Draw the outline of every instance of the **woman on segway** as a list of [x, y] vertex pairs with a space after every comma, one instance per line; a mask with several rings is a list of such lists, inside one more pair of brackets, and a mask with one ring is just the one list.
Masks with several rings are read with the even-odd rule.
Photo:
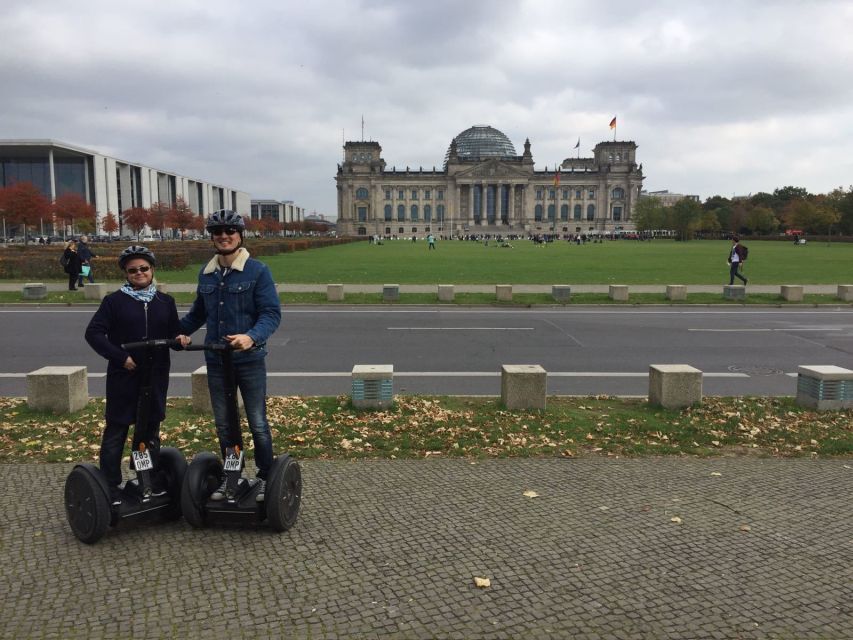
[[[178, 339], [183, 347], [191, 343], [190, 338], [182, 334], [174, 298], [157, 291], [153, 281], [156, 262], [154, 254], [144, 246], [132, 245], [119, 255], [119, 265], [128, 280], [119, 290], [105, 297], [86, 329], [85, 339], [98, 354], [108, 360], [106, 387], [106, 426], [103, 433], [100, 454], [100, 468], [109, 483], [112, 505], [121, 501], [120, 487], [122, 479], [121, 460], [130, 425], [135, 423], [141, 379], [139, 368], [145, 354], [129, 352], [122, 348], [121, 344], [156, 339]], [[165, 405], [169, 382], [170, 360], [168, 349], [158, 349], [154, 355], [151, 380], [153, 389], [150, 419], [150, 437], [145, 443], [156, 468], [160, 446], [159, 426], [165, 416]], [[163, 480], [155, 476], [153, 480], [155, 490], [164, 491]], [[137, 450], [139, 436], [135, 428], [133, 450]]]

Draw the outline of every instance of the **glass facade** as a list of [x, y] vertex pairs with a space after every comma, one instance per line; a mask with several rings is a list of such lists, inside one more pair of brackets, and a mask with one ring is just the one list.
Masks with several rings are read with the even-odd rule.
[[[454, 139], [457, 156], [461, 159], [470, 159], [496, 157], [517, 157], [514, 146], [507, 136], [502, 132], [489, 126], [474, 126], [457, 135]], [[452, 142], [446, 153], [445, 166], [449, 159]]]
[[[86, 174], [84, 161], [84, 157], [75, 157], [63, 158], [54, 156], [54, 170], [56, 194], [58, 196], [68, 193], [74, 193], [85, 197], [86, 193], [85, 174]], [[48, 195], [50, 192], [48, 182]]]
[[0, 185], [9, 186], [18, 182], [32, 182], [48, 199], [51, 195], [49, 165], [47, 158], [3, 158], [0, 162]]

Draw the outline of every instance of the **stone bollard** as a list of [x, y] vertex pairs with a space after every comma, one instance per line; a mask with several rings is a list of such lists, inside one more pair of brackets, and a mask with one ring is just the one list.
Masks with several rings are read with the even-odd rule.
[[23, 285], [22, 292], [22, 299], [27, 300], [39, 300], [47, 298], [47, 286], [42, 283], [27, 283]]
[[327, 301], [334, 302], [339, 302], [344, 301], [344, 284], [327, 284]]
[[629, 300], [629, 289], [628, 285], [609, 285], [609, 296], [610, 300], [626, 302]]
[[745, 299], [745, 287], [742, 285], [725, 285], [723, 288], [723, 295], [724, 299], [733, 300], [740, 300]]
[[156, 282], [156, 284], [155, 284], [157, 292], [164, 294], [168, 294], [168, 285], [169, 284], [165, 283]]
[[543, 410], [546, 408], [547, 374], [544, 368], [539, 365], [502, 365], [501, 374], [501, 400], [505, 407], [512, 410], [521, 409], [539, 409]]
[[399, 301], [399, 284], [385, 284], [383, 287], [383, 302], [392, 302]]
[[[207, 379], [207, 366], [202, 366], [191, 373], [191, 384], [192, 404], [193, 410], [200, 413], [213, 414], [210, 395]], [[244, 405], [241, 392], [237, 391], [238, 408], [243, 408]]]
[[781, 297], [785, 300], [791, 302], [802, 302], [804, 295], [804, 287], [801, 285], [781, 285]]
[[661, 406], [668, 409], [674, 409], [686, 407], [702, 402], [702, 371], [686, 364], [660, 364], [649, 366], [649, 391], [648, 400], [650, 404]]
[[555, 301], [562, 304], [570, 303], [571, 293], [571, 285], [552, 285], [552, 296]]
[[848, 409], [853, 407], [853, 371], [833, 365], [798, 366], [796, 403], [801, 406], [815, 409], [819, 411]]
[[389, 407], [393, 402], [393, 365], [355, 365], [352, 370], [352, 385], [351, 398], [353, 406], [360, 408], [380, 408]]
[[511, 302], [513, 297], [512, 290], [512, 285], [498, 284], [500, 285], [495, 285], [496, 299], [501, 302]]
[[441, 302], [453, 302], [455, 297], [455, 290], [454, 285], [446, 285], [438, 284], [437, 289], [438, 300]]
[[44, 410], [59, 413], [71, 413], [82, 410], [89, 401], [87, 370], [86, 366], [47, 366], [27, 374], [27, 402], [29, 407], [36, 410]]
[[686, 300], [687, 296], [687, 285], [666, 285], [666, 299], [671, 300]]
[[837, 292], [837, 297], [843, 301], [849, 302], [853, 302], [853, 285], [838, 285]]
[[107, 283], [85, 283], [83, 289], [84, 299], [89, 299], [102, 300], [109, 292]]

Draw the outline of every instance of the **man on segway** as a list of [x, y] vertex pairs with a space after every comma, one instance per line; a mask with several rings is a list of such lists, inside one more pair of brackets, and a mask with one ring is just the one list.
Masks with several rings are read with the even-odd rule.
[[[229, 344], [233, 350], [233, 369], [236, 385], [242, 396], [254, 446], [254, 455], [259, 485], [255, 500], [260, 503], [264, 502], [266, 483], [273, 460], [272, 438], [266, 414], [266, 342], [279, 326], [281, 318], [280, 302], [270, 271], [265, 264], [250, 257], [249, 252], [242, 246], [245, 223], [239, 214], [230, 210], [218, 210], [209, 215], [206, 223], [216, 254], [202, 269], [199, 276], [196, 298], [189, 312], [180, 321], [184, 333], [189, 335], [206, 324], [205, 344]], [[209, 389], [216, 427], [223, 458], [240, 443], [232, 442], [229, 433], [228, 402], [223, 390], [226, 382], [222, 361], [215, 352], [208, 350], [205, 354]], [[221, 502], [226, 496], [226, 480], [209, 498]]]
[[[182, 333], [175, 302], [171, 296], [158, 292], [153, 282], [156, 260], [154, 254], [144, 246], [132, 245], [120, 253], [118, 263], [128, 279], [121, 289], [105, 297], [86, 329], [85, 339], [96, 352], [107, 360], [105, 427], [100, 450], [100, 469], [109, 486], [111, 504], [121, 504], [121, 460], [130, 425], [136, 423], [140, 391], [143, 384], [142, 366], [147, 356], [142, 350], [128, 351], [122, 345], [144, 340], [177, 339], [183, 347], [190, 343], [190, 339]], [[170, 359], [168, 349], [158, 349], [153, 354], [149, 366], [151, 393], [147, 430], [134, 429], [132, 452], [137, 452], [141, 442], [148, 452], [154, 469], [158, 469], [158, 457], [160, 449], [159, 427], [165, 416], [166, 397], [169, 383]], [[165, 492], [164, 479], [155, 473], [152, 482], [157, 493]]]

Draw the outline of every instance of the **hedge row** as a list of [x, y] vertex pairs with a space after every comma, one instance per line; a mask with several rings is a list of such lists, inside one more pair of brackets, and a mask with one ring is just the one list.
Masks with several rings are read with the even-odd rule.
[[[60, 244], [48, 245], [10, 245], [0, 250], [0, 279], [23, 280], [37, 280], [66, 278], [59, 260], [65, 248]], [[191, 264], [207, 262], [212, 254], [210, 241], [180, 241], [150, 243], [149, 248], [157, 255], [158, 269], [166, 271], [182, 270]], [[350, 238], [301, 238], [297, 239], [247, 239], [246, 246], [254, 256], [272, 255], [338, 245], [351, 242]], [[91, 248], [97, 257], [93, 259], [93, 268], [98, 280], [120, 280], [124, 277], [117, 265], [118, 256], [128, 243], [90, 243]]]

